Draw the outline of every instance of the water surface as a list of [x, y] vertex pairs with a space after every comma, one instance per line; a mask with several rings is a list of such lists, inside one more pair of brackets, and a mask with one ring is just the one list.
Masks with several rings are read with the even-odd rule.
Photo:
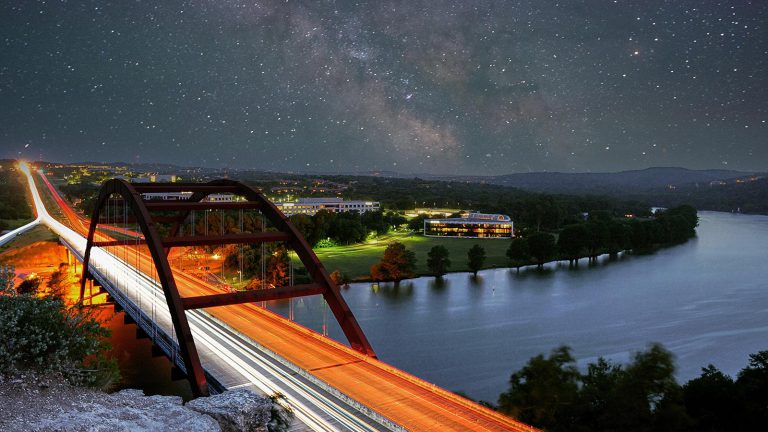
[[[768, 216], [735, 215], [726, 213], [701, 212], [697, 238], [685, 244], [642, 256], [625, 256], [613, 261], [604, 258], [595, 267], [582, 260], [578, 269], [569, 269], [567, 264], [550, 264], [545, 271], [497, 269], [480, 272], [478, 280], [465, 273], [450, 274], [441, 285], [428, 276], [394, 285], [355, 284], [342, 292], [381, 359], [420, 377], [454, 391], [463, 391], [472, 397], [495, 402], [498, 394], [506, 389], [510, 373], [520, 368], [529, 358], [566, 343], [582, 365], [602, 355], [618, 361], [627, 361], [633, 352], [643, 349], [651, 342], [661, 342], [676, 355], [679, 379], [683, 381], [698, 375], [702, 367], [710, 363], [732, 375], [747, 364], [748, 354], [768, 349]], [[297, 321], [319, 330], [323, 322], [323, 308], [317, 298], [293, 302]], [[346, 341], [327, 310], [326, 319], [331, 337]], [[287, 301], [271, 306], [282, 313], [287, 313]]]

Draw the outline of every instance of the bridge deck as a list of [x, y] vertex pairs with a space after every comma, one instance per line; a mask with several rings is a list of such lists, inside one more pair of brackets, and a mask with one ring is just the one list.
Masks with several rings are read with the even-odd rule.
[[[329, 401], [344, 401], [346, 405], [363, 410], [372, 409], [394, 422], [410, 430], [502, 430], [531, 431], [535, 429], [458, 396], [379, 361], [364, 356], [351, 349], [252, 304], [245, 304], [187, 312], [204, 367], [228, 388], [253, 386], [268, 392], [274, 388], [288, 388], [300, 390], [309, 396], [320, 390]], [[321, 415], [334, 419], [331, 429], [370, 430], [396, 427], [393, 423], [377, 424], [369, 418], [361, 424], [351, 423], [350, 416], [360, 416], [331, 403]], [[175, 278], [183, 297], [217, 293], [216, 288], [179, 271]], [[147, 274], [152, 265], [151, 258], [138, 254], [126, 254], [124, 263]], [[159, 301], [160, 290], [155, 287], [154, 291], [135, 291], [134, 302]], [[49, 187], [66, 214], [74, 215], [48, 182]], [[302, 396], [291, 396], [293, 404], [304, 404]], [[159, 322], [167, 319], [158, 313], [153, 316]], [[56, 225], [49, 215], [44, 223]], [[266, 378], [263, 372], [269, 369], [272, 378]], [[279, 381], [279, 386], [271, 386], [272, 380]], [[312, 418], [304, 418], [304, 422], [312, 422]], [[74, 226], [84, 224], [73, 221]]]

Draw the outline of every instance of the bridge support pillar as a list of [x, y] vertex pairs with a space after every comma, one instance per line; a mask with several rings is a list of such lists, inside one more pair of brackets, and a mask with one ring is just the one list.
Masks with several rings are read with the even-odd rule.
[[175, 366], [174, 365], [171, 369], [171, 380], [173, 381], [177, 381], [184, 380], [188, 379], [187, 375], [179, 368]]
[[161, 357], [166, 356], [166, 354], [160, 347], [153, 343], [151, 347], [151, 356], [154, 357]]

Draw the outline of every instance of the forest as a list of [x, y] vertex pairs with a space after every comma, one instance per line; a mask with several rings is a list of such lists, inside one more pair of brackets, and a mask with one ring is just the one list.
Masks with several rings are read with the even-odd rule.
[[12, 228], [19, 224], [16, 221], [30, 219], [34, 216], [27, 201], [27, 186], [23, 176], [14, 170], [6, 169], [0, 169], [0, 231]]
[[617, 364], [601, 357], [580, 370], [568, 346], [555, 348], [548, 356], [541, 355], [531, 358], [525, 366], [511, 375], [508, 390], [499, 396], [497, 409], [522, 421], [550, 432], [611, 431], [638, 432], [655, 431], [678, 432], [751, 431], [763, 430], [768, 418], [768, 350], [750, 355], [748, 363], [733, 379], [710, 364], [702, 368], [701, 375], [680, 386], [675, 379], [675, 365], [673, 355], [659, 344], [651, 344], [647, 350], [635, 353], [628, 365]]

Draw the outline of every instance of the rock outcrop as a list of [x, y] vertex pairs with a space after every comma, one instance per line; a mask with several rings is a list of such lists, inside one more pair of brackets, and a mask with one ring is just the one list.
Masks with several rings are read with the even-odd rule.
[[123, 390], [116, 393], [104, 395], [95, 399], [82, 401], [70, 409], [63, 410], [44, 417], [31, 425], [31, 430], [42, 431], [82, 431], [95, 432], [134, 431], [177, 431], [181, 430], [211, 432], [222, 430], [217, 421], [208, 416], [184, 407], [182, 398], [177, 396], [145, 396], [141, 390]]
[[123, 431], [140, 432], [171, 431], [251, 431], [266, 432], [271, 418], [272, 400], [245, 390], [236, 390], [205, 398], [199, 398], [184, 404], [182, 398], [177, 396], [145, 396], [141, 390], [124, 390], [109, 394], [90, 389], [72, 386], [60, 377], [49, 377], [39, 378], [32, 374], [9, 379], [0, 375], [0, 431], [17, 431], [114, 432]]
[[268, 423], [271, 417], [272, 401], [247, 390], [235, 390], [204, 398], [198, 398], [187, 403], [186, 407], [216, 419], [223, 432], [236, 432], [243, 431], [266, 432]]

